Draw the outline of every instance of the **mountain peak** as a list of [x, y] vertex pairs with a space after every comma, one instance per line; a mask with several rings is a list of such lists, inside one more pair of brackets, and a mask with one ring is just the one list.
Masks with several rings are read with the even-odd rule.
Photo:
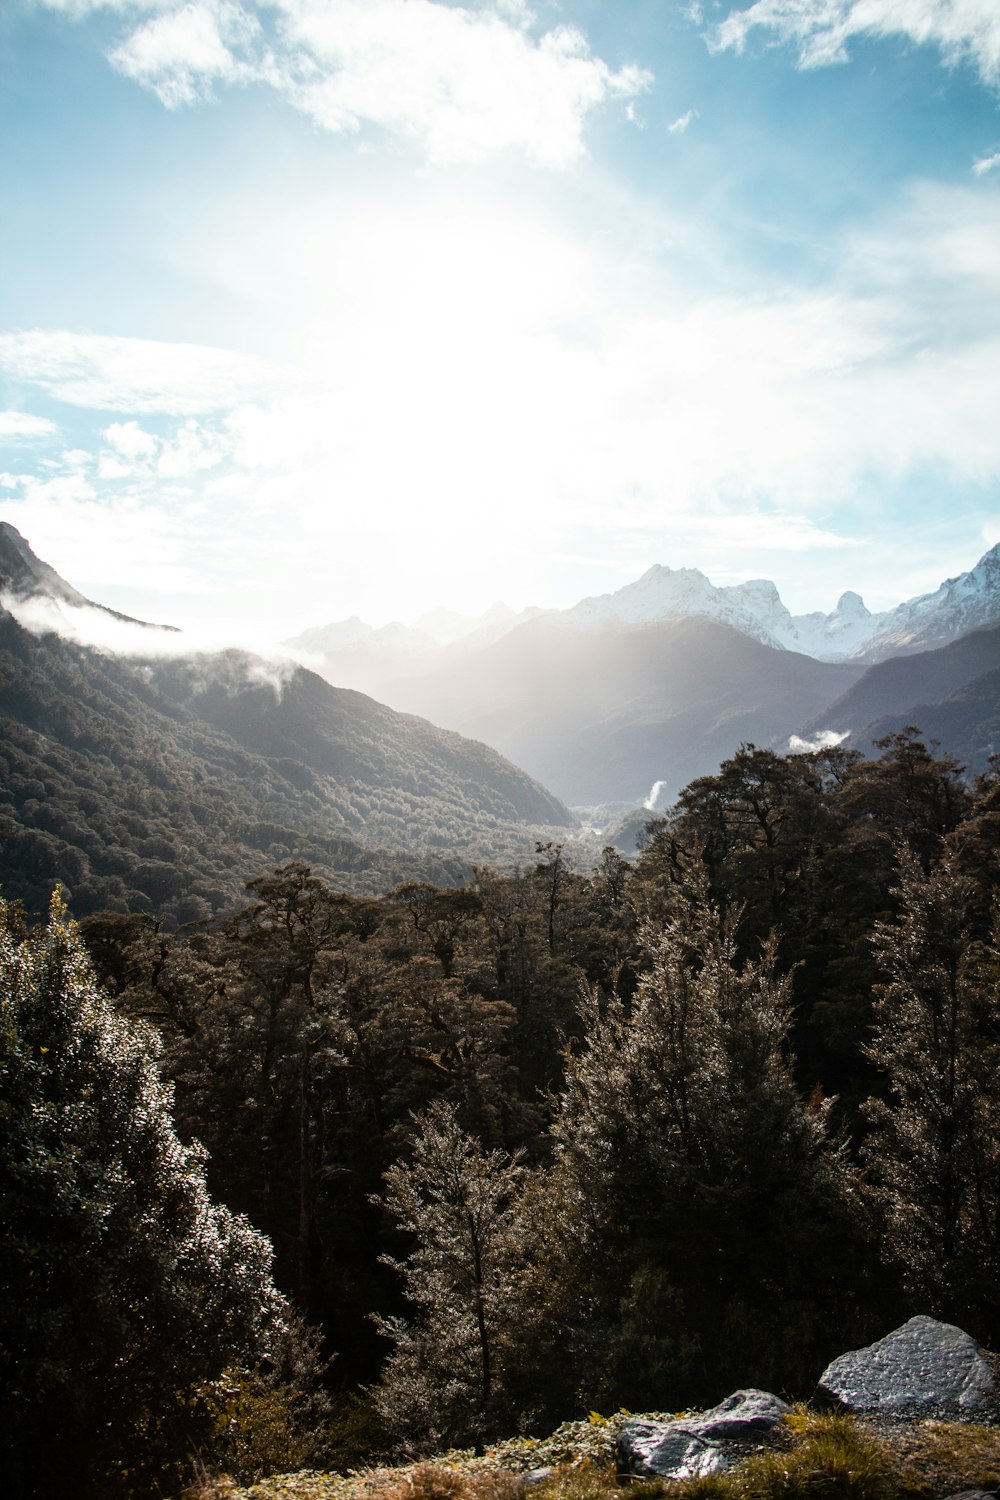
[[853, 619], [870, 618], [870, 613], [867, 609], [861, 596], [856, 591], [848, 590], [841, 594], [834, 612], [837, 616], [846, 619]]
[[38, 558], [20, 532], [8, 522], [0, 522], [0, 609], [4, 604], [3, 596], [13, 603], [41, 602], [56, 606], [57, 615], [60, 606], [97, 611], [120, 622], [152, 630], [164, 630], [178, 634], [177, 627], [152, 624], [121, 613], [92, 601], [70, 585], [48, 564]]

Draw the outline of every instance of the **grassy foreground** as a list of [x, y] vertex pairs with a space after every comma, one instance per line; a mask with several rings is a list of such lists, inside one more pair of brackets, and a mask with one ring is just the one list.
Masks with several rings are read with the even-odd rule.
[[[624, 1415], [565, 1424], [547, 1439], [518, 1438], [496, 1445], [481, 1457], [455, 1451], [418, 1464], [337, 1474], [308, 1471], [273, 1477], [242, 1489], [226, 1479], [209, 1480], [189, 1491], [189, 1500], [517, 1500], [526, 1489], [524, 1475], [532, 1474], [531, 1500], [614, 1500], [625, 1487], [634, 1500], [793, 1500], [797, 1497], [843, 1496], [855, 1500], [931, 1500], [976, 1488], [1000, 1488], [1000, 1428], [931, 1421], [879, 1428], [846, 1416], [815, 1414], [799, 1406], [787, 1417], [781, 1446], [752, 1451], [728, 1473], [684, 1481], [616, 1480], [613, 1451]], [[535, 1478], [542, 1469], [553, 1470], [547, 1478]]]

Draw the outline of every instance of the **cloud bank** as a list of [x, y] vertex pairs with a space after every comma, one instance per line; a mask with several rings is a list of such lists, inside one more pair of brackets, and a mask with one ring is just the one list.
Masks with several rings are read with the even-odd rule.
[[22, 627], [38, 637], [50, 634], [105, 654], [142, 662], [181, 660], [190, 664], [190, 686], [195, 690], [218, 686], [230, 694], [249, 688], [268, 687], [279, 700], [285, 686], [300, 666], [291, 654], [269, 649], [266, 654], [247, 652], [238, 642], [219, 635], [195, 634], [118, 619], [98, 607], [75, 606], [39, 596], [26, 599], [0, 597], [0, 607], [9, 611]]

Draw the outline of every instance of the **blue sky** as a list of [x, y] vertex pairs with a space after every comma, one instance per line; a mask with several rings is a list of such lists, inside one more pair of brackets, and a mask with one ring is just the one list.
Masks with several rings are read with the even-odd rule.
[[652, 563], [699, 567], [717, 584], [770, 576], [792, 609], [831, 608], [845, 587], [884, 608], [970, 566], [1000, 535], [1000, 13], [996, 0], [615, 0], [6, 0], [0, 10], [0, 513], [73, 583], [100, 601], [143, 616], [265, 639], [356, 612], [376, 624], [436, 606], [563, 605], [628, 583]]

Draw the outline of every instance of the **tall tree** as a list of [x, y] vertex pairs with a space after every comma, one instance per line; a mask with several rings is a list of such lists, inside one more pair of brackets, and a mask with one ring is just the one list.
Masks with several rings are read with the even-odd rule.
[[557, 1151], [551, 1192], [563, 1215], [570, 1262], [553, 1282], [558, 1322], [569, 1324], [585, 1400], [629, 1404], [709, 1397], [726, 1379], [791, 1382], [822, 1354], [828, 1338], [815, 1317], [816, 1303], [837, 1303], [836, 1280], [851, 1239], [854, 1208], [850, 1173], [826, 1134], [826, 1105], [800, 1097], [785, 1048], [790, 1022], [789, 981], [775, 972], [773, 944], [755, 962], [739, 963], [729, 921], [721, 921], [700, 891], [677, 887], [662, 925], [645, 929], [646, 965], [632, 1003], [588, 994], [586, 1046], [569, 1062], [565, 1095], [554, 1130]]
[[957, 871], [952, 857], [926, 875], [913, 855], [903, 855], [899, 920], [877, 927], [876, 952], [884, 973], [869, 1056], [884, 1074], [885, 1097], [870, 1100], [865, 1107], [872, 1131], [865, 1150], [873, 1187], [883, 1218], [886, 1248], [901, 1269], [904, 1287], [914, 1306], [967, 1322], [983, 1338], [1000, 1335], [1000, 1107], [996, 1085], [1000, 1056], [996, 1002], [1000, 965], [996, 942], [984, 943], [976, 929], [975, 884]]
[[225, 1367], [256, 1362], [280, 1331], [284, 1306], [270, 1279], [270, 1245], [245, 1222], [208, 1198], [201, 1149], [183, 1146], [172, 1129], [169, 1090], [158, 1077], [144, 1032], [115, 1013], [96, 985], [79, 935], [56, 896], [47, 929], [25, 936], [7, 907], [0, 905], [0, 1362], [5, 1417], [0, 1432], [0, 1462], [10, 1494], [47, 1496], [58, 1493], [107, 1495], [140, 1491], [192, 1441], [188, 1397], [194, 1384], [216, 1379]]
[[525, 1176], [518, 1158], [499, 1151], [487, 1153], [459, 1128], [453, 1109], [439, 1101], [420, 1119], [411, 1162], [398, 1162], [386, 1173], [384, 1203], [413, 1244], [405, 1259], [390, 1261], [403, 1276], [405, 1294], [413, 1309], [411, 1318], [379, 1318], [378, 1327], [394, 1344], [378, 1392], [378, 1404], [388, 1427], [417, 1444], [429, 1447], [482, 1442], [496, 1429], [510, 1396], [504, 1357], [518, 1257], [515, 1205]]

